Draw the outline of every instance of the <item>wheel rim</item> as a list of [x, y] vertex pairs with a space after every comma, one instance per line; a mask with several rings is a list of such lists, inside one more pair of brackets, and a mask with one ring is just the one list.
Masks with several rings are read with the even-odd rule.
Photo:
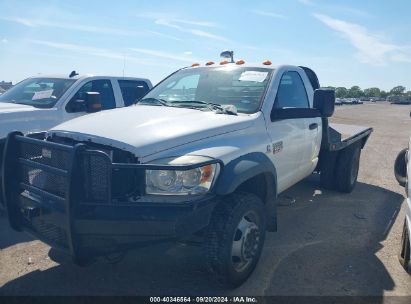
[[244, 271], [256, 258], [259, 250], [260, 240], [260, 229], [257, 220], [257, 216], [252, 212], [248, 212], [243, 216], [239, 222], [235, 231], [232, 243], [231, 256], [231, 262], [233, 267], [235, 271], [240, 272]]

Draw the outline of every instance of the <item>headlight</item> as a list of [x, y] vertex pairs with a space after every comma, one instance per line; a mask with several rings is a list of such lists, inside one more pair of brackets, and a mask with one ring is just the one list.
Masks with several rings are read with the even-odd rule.
[[[200, 166], [196, 168], [188, 170], [146, 170], [146, 194], [167, 195], [188, 195], [203, 194], [208, 192], [212, 186], [219, 169], [219, 164], [209, 164], [204, 166]], [[171, 161], [170, 165], [175, 164]]]

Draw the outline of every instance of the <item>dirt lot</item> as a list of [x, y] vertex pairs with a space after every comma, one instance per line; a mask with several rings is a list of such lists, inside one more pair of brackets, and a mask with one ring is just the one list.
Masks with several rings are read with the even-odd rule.
[[374, 132], [362, 153], [359, 183], [352, 194], [346, 195], [320, 189], [317, 176], [310, 177], [281, 195], [279, 211], [279, 232], [267, 234], [265, 248], [260, 262], [255, 272], [245, 284], [236, 290], [224, 290], [206, 276], [201, 267], [201, 256], [198, 248], [179, 246], [170, 248], [163, 246], [130, 252], [122, 262], [114, 265], [101, 261], [86, 268], [80, 268], [72, 264], [68, 258], [52, 250], [47, 246], [20, 233], [13, 232], [8, 226], [5, 217], [0, 214], [0, 295], [217, 295], [390, 295], [411, 295], [411, 276], [407, 275], [399, 265], [397, 256], [404, 217], [404, 190], [397, 185], [393, 173], [393, 163], [398, 151], [406, 146], [411, 132], [410, 106], [371, 104], [338, 107], [333, 121], [337, 122], [370, 126], [374, 127]]

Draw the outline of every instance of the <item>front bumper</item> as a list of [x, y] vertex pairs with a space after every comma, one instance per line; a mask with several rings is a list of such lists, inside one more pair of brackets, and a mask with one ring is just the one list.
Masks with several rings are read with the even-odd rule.
[[[144, 169], [177, 169], [173, 166], [113, 163], [107, 153], [97, 150], [90, 150], [83, 144], [68, 146], [37, 139], [25, 137], [17, 133], [11, 133], [7, 139], [3, 167], [3, 196], [11, 226], [16, 230], [28, 232], [51, 246], [67, 251], [76, 259], [86, 258], [123, 250], [149, 242], [162, 241], [189, 236], [208, 225], [215, 203], [214, 195], [187, 197], [185, 202], [182, 198], [156, 200], [144, 195], [144, 184], [138, 184], [128, 196], [122, 196], [113, 189], [113, 184], [118, 183], [122, 178], [135, 180], [144, 183]], [[193, 166], [178, 166], [179, 170], [191, 169]]]

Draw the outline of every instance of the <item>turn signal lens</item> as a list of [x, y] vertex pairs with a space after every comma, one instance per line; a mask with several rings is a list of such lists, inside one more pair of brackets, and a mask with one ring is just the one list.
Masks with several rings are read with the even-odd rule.
[[201, 183], [211, 182], [210, 181], [211, 178], [212, 180], [214, 173], [214, 169], [215, 169], [213, 165], [208, 165], [203, 167], [202, 168]]
[[245, 63], [245, 61], [243, 60], [240, 60], [236, 61], [237, 66], [238, 65], [241, 65]]
[[263, 65], [270, 65], [273, 63], [271, 61], [267, 60], [263, 62]]

